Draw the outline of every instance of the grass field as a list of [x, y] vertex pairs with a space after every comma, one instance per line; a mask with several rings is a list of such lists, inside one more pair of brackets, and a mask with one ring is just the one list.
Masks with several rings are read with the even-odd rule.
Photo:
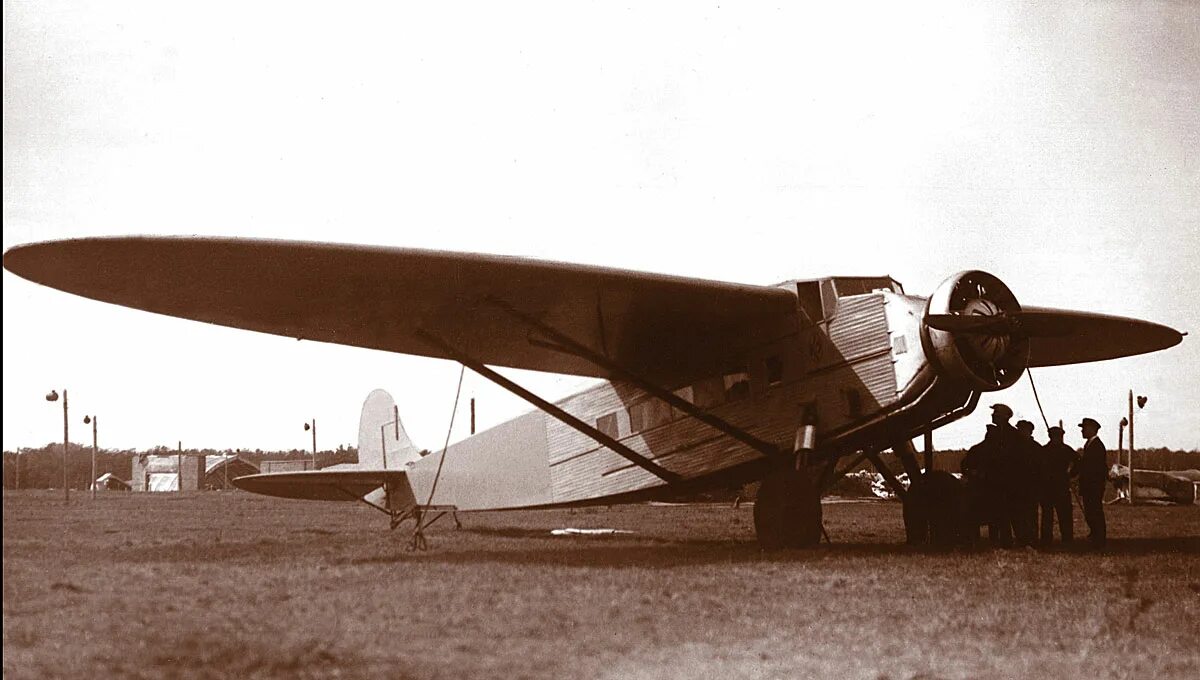
[[[430, 530], [428, 552], [408, 552], [408, 528], [388, 532], [385, 517], [361, 505], [277, 500], [234, 492], [185, 495], [110, 494], [90, 503], [83, 493], [66, 508], [57, 492], [6, 492], [3, 498], [3, 669], [5, 678], [78, 677], [683, 678], [1200, 677], [1200, 507], [1109, 507], [1111, 552], [1101, 555], [1071, 552], [993, 551], [941, 553], [904, 548], [899, 505], [885, 502], [826, 504], [826, 523], [834, 545], [808, 551], [763, 555], [753, 543], [751, 508], [633, 506], [579, 510], [462, 515], [462, 531], [445, 518]], [[551, 537], [548, 530], [562, 527], [606, 527], [635, 530], [633, 535]]]

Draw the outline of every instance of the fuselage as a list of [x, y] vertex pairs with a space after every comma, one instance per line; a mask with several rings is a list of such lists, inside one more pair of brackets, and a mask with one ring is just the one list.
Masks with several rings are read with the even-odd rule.
[[[839, 455], [868, 447], [884, 448], [915, 434], [967, 402], [971, 391], [940, 385], [922, 347], [921, 322], [926, 299], [904, 295], [900, 286], [888, 277], [842, 278], [780, 283], [796, 291], [797, 311], [790, 329], [783, 336], [727, 359], [725, 371], [666, 387], [691, 404], [784, 451], [790, 452], [803, 409], [815, 408], [820, 465], [834, 464]], [[592, 503], [667, 489], [662, 479], [545, 412], [534, 411], [450, 446], [442, 464], [440, 451], [411, 464], [407, 476], [418, 503], [474, 510]], [[628, 382], [604, 382], [556, 402], [559, 407], [697, 487], [727, 484], [764, 462], [764, 454]]]

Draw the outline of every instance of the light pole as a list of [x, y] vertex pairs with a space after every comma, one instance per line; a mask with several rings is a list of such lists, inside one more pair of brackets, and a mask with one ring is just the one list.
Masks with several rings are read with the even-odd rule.
[[98, 416], [91, 416], [85, 415], [83, 421], [85, 425], [90, 423], [92, 425], [93, 435], [91, 478], [91, 498], [94, 500], [96, 496], [97, 460], [97, 440]]
[[[63, 452], [62, 456], [64, 489], [64, 499], [68, 504], [70, 499], [69, 490], [68, 455], [69, 432], [68, 409], [68, 393], [65, 388], [62, 394], [63, 418]], [[57, 391], [53, 390], [44, 396], [46, 400], [52, 402], [58, 401], [59, 397]]]
[[312, 448], [313, 462], [312, 469], [317, 470], [317, 457], [316, 428], [316, 422], [315, 418], [311, 421], [311, 425], [307, 421], [304, 425], [304, 430], [307, 431], [311, 430], [312, 434]]
[[[1128, 418], [1129, 440], [1129, 466], [1130, 470], [1129, 501], [1132, 506], [1134, 500], [1134, 470], [1133, 466], [1134, 444], [1134, 416], [1135, 412], [1134, 407], [1135, 400], [1133, 391], [1129, 389], [1128, 398]], [[1147, 397], [1140, 395], [1135, 399], [1139, 410], [1143, 408], [1147, 402]]]

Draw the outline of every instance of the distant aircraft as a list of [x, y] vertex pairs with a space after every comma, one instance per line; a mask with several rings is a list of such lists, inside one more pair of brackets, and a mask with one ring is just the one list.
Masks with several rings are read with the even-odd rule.
[[[821, 492], [866, 457], [892, 479], [877, 453], [895, 449], [914, 484], [905, 497], [907, 523], [923, 527], [950, 518], [957, 511], [926, 492], [911, 440], [973, 412], [982, 393], [1011, 387], [1027, 368], [1089, 362], [1155, 351], [1179, 344], [1181, 333], [1156, 323], [1091, 313], [1022, 306], [1002, 280], [982, 271], [965, 271], [947, 278], [929, 298], [907, 295], [891, 277], [836, 277], [754, 286], [498, 256], [294, 242], [204, 238], [116, 237], [38, 243], [13, 247], [4, 256], [4, 268], [26, 279], [85, 297], [171, 316], [309, 340], [455, 360], [531, 403], [539, 409], [422, 458], [408, 440], [389, 395], [375, 391], [363, 405], [359, 464], [313, 471], [250, 475], [234, 481], [245, 490], [292, 498], [363, 501], [389, 514], [393, 523], [434, 510], [472, 511], [636, 502], [671, 493], [762, 480], [753, 515], [759, 542], [769, 548], [812, 545], [821, 537]], [[500, 366], [602, 378], [608, 381], [551, 404], [489, 367]]]

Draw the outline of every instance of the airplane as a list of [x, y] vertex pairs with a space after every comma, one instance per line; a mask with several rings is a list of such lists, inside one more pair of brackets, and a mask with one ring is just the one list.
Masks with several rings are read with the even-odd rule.
[[[684, 492], [762, 481], [753, 510], [756, 538], [765, 549], [813, 546], [822, 536], [820, 495], [848, 470], [869, 459], [902, 497], [909, 539], [944, 532], [959, 513], [952, 494], [930, 466], [931, 432], [973, 412], [983, 394], [1011, 387], [1028, 368], [1090, 362], [1162, 350], [1182, 342], [1181, 332], [1153, 322], [1093, 313], [1024, 306], [1000, 278], [976, 269], [950, 275], [928, 298], [909, 294], [889, 276], [838, 276], [758, 286], [492, 255], [274, 240], [129, 236], [52, 241], [15, 246], [4, 254], [4, 268], [30, 281], [88, 298], [162, 314], [276, 335], [452, 360], [521, 397], [537, 409], [422, 458], [409, 439], [391, 397], [379, 390], [367, 397], [360, 422], [359, 463], [329, 469], [239, 476], [234, 483], [245, 490], [279, 497], [363, 502], [389, 515], [392, 527], [415, 517], [418, 537], [429, 513], [587, 506], [639, 502]], [[551, 403], [496, 371], [493, 366], [597, 377], [605, 382]], [[878, 455], [895, 450], [912, 483], [907, 492]], [[927, 474], [921, 473], [912, 439], [925, 436]]]

